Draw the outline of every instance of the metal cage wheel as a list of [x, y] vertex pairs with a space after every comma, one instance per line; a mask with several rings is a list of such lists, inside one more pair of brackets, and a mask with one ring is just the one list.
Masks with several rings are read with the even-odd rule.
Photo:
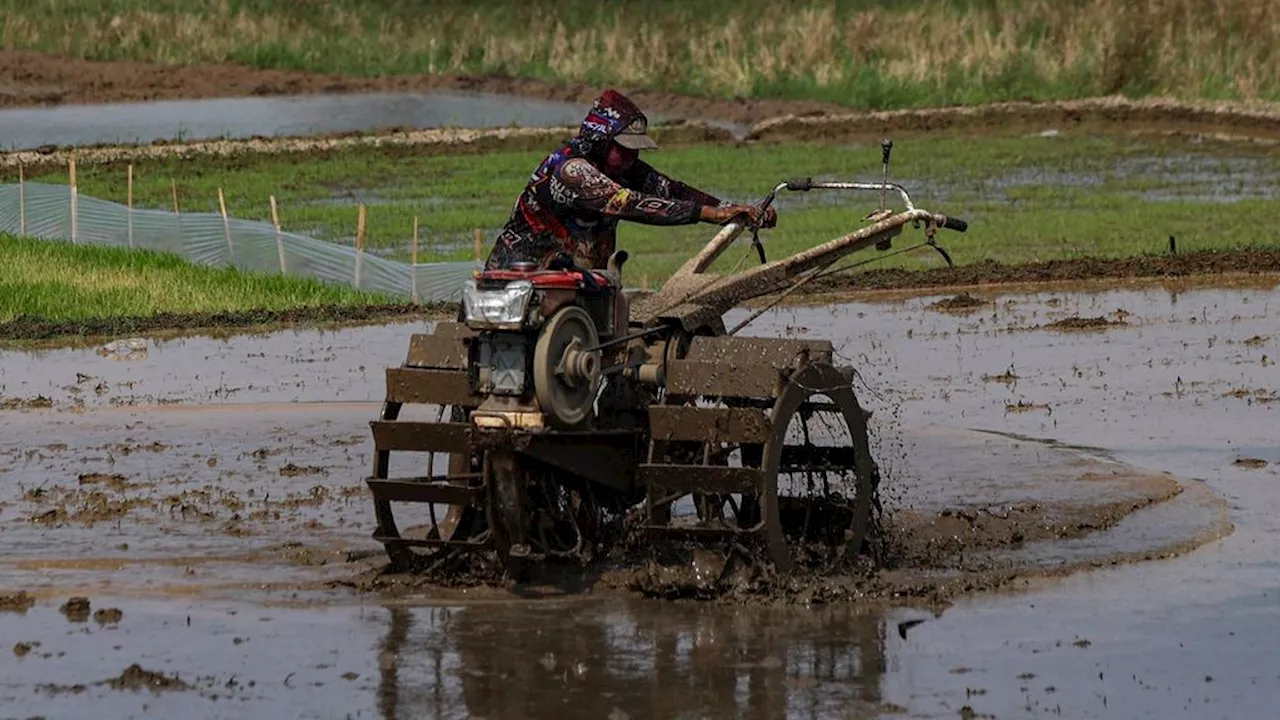
[[[765, 542], [771, 561], [783, 572], [790, 570], [794, 560], [790, 543], [807, 541], [810, 508], [826, 514], [817, 521], [828, 542], [832, 539], [852, 553], [860, 552], [870, 524], [873, 498], [876, 487], [876, 468], [871, 456], [866, 414], [858, 402], [848, 379], [838, 368], [824, 362], [814, 362], [804, 366], [791, 375], [771, 409], [772, 434], [763, 447], [761, 462], [763, 489], [760, 508], [765, 524]], [[823, 457], [839, 459], [831, 467], [838, 465], [853, 478], [845, 489], [853, 491], [853, 499], [840, 504], [840, 512], [833, 512], [829, 495], [824, 503], [797, 496], [781, 497], [779, 489], [779, 474], [786, 469], [783, 461], [814, 464], [814, 459]], [[824, 450], [788, 442], [787, 431], [799, 411], [816, 397], [826, 397], [834, 407], [834, 413], [849, 434], [848, 446]], [[804, 527], [797, 528], [791, 508], [797, 504], [805, 507]], [[784, 517], [784, 504], [789, 507]]]
[[[458, 541], [474, 540], [487, 530], [484, 509], [473, 505], [447, 505], [424, 508], [429, 515], [426, 523], [415, 523], [402, 529], [397, 524], [391, 500], [374, 499], [374, 506], [377, 528], [374, 535], [383, 538], [400, 539], [425, 538]], [[419, 548], [384, 542], [384, 548], [393, 567], [406, 570], [415, 568], [443, 557], [449, 548]], [[447, 474], [456, 476], [480, 472], [482, 456], [475, 454], [469, 456], [459, 453], [448, 453]], [[375, 452], [374, 477], [388, 478], [390, 451]], [[448, 413], [451, 422], [465, 422], [469, 417], [469, 409], [461, 406], [444, 406], [441, 414]], [[400, 403], [384, 402], [379, 420], [396, 421], [402, 407]], [[456, 485], [466, 484], [465, 478], [449, 482]], [[432, 468], [428, 467], [427, 474], [432, 474]]]

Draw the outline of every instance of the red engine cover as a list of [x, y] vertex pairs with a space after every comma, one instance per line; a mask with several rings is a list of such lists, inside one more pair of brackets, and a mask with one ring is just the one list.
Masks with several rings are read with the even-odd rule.
[[[517, 280], [528, 280], [538, 289], [577, 289], [582, 287], [582, 278], [580, 273], [576, 271], [542, 270], [527, 271], [513, 270], [489, 270], [481, 273], [479, 277], [482, 282], [487, 280], [501, 282], [507, 282]], [[609, 287], [612, 283], [608, 276], [593, 270], [592, 274], [601, 286]]]

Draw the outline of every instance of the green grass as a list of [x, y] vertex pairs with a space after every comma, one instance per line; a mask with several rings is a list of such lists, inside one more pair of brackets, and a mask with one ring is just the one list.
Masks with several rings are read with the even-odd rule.
[[141, 60], [165, 63], [241, 63], [253, 66], [356, 75], [443, 73], [494, 74], [600, 84], [613, 83], [704, 95], [819, 99], [853, 107], [875, 109], [1021, 99], [1059, 99], [1115, 93], [1173, 95], [1186, 98], [1280, 99], [1280, 7], [1270, 0], [1073, 0], [800, 0], [791, 4], [767, 0], [612, 2], [589, 0], [498, 0], [475, 2], [216, 0], [115, 0], [0, 0], [0, 45], [95, 59]]
[[[969, 234], [942, 233], [940, 237], [959, 265], [990, 259], [1006, 263], [1089, 256], [1118, 257], [1163, 251], [1171, 234], [1183, 251], [1240, 247], [1259, 239], [1258, 231], [1273, 224], [1274, 198], [1280, 195], [1280, 150], [1247, 145], [1062, 134], [1056, 137], [953, 137], [902, 142], [894, 150], [893, 177], [906, 186], [919, 206], [971, 220]], [[416, 155], [411, 152], [370, 148], [305, 159], [271, 155], [145, 162], [135, 166], [135, 202], [140, 206], [171, 207], [171, 177], [179, 184], [183, 211], [216, 211], [218, 186], [224, 188], [231, 213], [237, 217], [269, 219], [268, 196], [277, 194], [284, 228], [350, 244], [355, 231], [358, 201], [369, 204], [367, 241], [371, 250], [406, 261], [414, 215], [422, 222], [420, 261], [470, 259], [473, 228], [484, 228], [487, 248], [544, 150], [460, 155]], [[878, 180], [879, 146], [802, 144], [669, 147], [648, 157], [665, 172], [731, 200], [754, 201], [781, 179], [806, 175], [818, 178]], [[855, 230], [880, 199], [874, 193], [817, 193], [781, 196], [779, 227], [761, 234], [773, 259]], [[715, 234], [713, 225], [658, 229], [624, 222], [619, 245], [630, 251], [629, 282], [654, 287]], [[124, 201], [124, 165], [80, 166], [80, 191], [101, 198]], [[884, 265], [914, 268], [934, 267], [943, 261], [935, 253], [925, 250], [884, 260]], [[44, 182], [66, 182], [66, 173], [59, 171], [33, 177]], [[744, 250], [726, 253], [720, 267], [736, 263]], [[908, 228], [906, 241], [921, 234]]]
[[160, 313], [193, 313], [250, 310], [284, 310], [305, 307], [364, 305], [388, 301], [378, 296], [308, 280], [272, 275], [247, 274], [231, 268], [212, 268], [193, 265], [174, 255], [37, 240], [0, 234], [0, 264], [5, 267], [4, 279], [0, 281], [0, 324], [23, 315], [56, 321], [149, 315]]

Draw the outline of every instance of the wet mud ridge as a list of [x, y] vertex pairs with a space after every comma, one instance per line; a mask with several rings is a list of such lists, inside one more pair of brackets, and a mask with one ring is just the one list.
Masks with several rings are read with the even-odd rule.
[[[1119, 280], [1153, 278], [1176, 278], [1216, 275], [1266, 275], [1280, 273], [1280, 250], [1250, 249], [1244, 250], [1204, 251], [1174, 255], [1112, 259], [1098, 258], [1077, 258], [1008, 265], [989, 260], [954, 267], [923, 270], [879, 269], [823, 277], [800, 288], [796, 294], [802, 296], [824, 295], [859, 290], [893, 290], [1035, 283], [1059, 283], [1086, 280]], [[980, 307], [981, 301], [974, 305], [975, 298], [968, 294], [937, 301], [937, 309], [958, 310]]]
[[[444, 75], [402, 75], [359, 77], [281, 70], [268, 70], [233, 64], [186, 66], [171, 66], [132, 61], [90, 61], [29, 51], [0, 50], [0, 108], [48, 105], [282, 95], [388, 92], [448, 91], [480, 92], [589, 105], [599, 93], [599, 87], [582, 83], [558, 83], [528, 78]], [[711, 118], [744, 124], [791, 113], [834, 112], [842, 108], [835, 104], [812, 101], [732, 100], [686, 96], [629, 87], [626, 93], [653, 114], [691, 118]]]
[[212, 330], [298, 324], [319, 325], [329, 323], [348, 324], [381, 321], [403, 321], [409, 319], [439, 319], [456, 313], [456, 307], [446, 304], [405, 304], [301, 307], [287, 310], [257, 310], [232, 312], [164, 313], [142, 316], [61, 321], [27, 316], [20, 316], [0, 324], [0, 340], [23, 340], [34, 341], [72, 337], [91, 338], [126, 335], [131, 336], [167, 330], [207, 329]]

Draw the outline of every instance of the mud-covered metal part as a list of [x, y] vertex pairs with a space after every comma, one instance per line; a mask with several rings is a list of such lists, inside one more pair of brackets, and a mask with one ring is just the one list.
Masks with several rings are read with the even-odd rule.
[[[386, 369], [386, 399], [378, 419], [370, 423], [375, 447], [372, 475], [365, 480], [373, 496], [376, 522], [374, 538], [383, 544], [394, 565], [408, 570], [445, 562], [459, 551], [490, 547], [490, 537], [483, 513], [486, 492], [480, 460], [469, 444], [469, 415], [482, 399], [469, 390], [467, 345], [475, 334], [459, 323], [439, 323], [432, 335], [413, 335], [407, 359], [399, 368]], [[392, 454], [427, 454], [425, 462], [403, 475], [392, 475]], [[402, 419], [404, 405], [437, 404], [434, 420]]]
[[[503, 298], [504, 282], [519, 282], [521, 293], [533, 287], [524, 321], [501, 326], [439, 322], [432, 331], [413, 335], [405, 364], [387, 370], [387, 393], [382, 415], [372, 423], [376, 457], [368, 484], [374, 495], [378, 539], [396, 566], [443, 568], [466, 552], [494, 558], [511, 578], [544, 561], [590, 561], [608, 537], [645, 537], [654, 551], [691, 542], [749, 555], [784, 571], [800, 564], [831, 563], [862, 551], [872, 524], [879, 473], [870, 448], [868, 417], [854, 389], [855, 369], [838, 365], [833, 345], [828, 340], [741, 337], [734, 334], [758, 313], [727, 331], [724, 314], [741, 303], [819, 277], [851, 253], [884, 245], [910, 227], [925, 225], [929, 245], [940, 227], [964, 232], [966, 223], [915, 207], [904, 188], [887, 181], [888, 145], [884, 146], [885, 181], [877, 183], [794, 180], [779, 184], [759, 205], [767, 209], [779, 191], [850, 190], [878, 192], [882, 202], [858, 231], [729, 276], [706, 272], [746, 228], [730, 223], [652, 295], [637, 301], [620, 292], [624, 253], [615, 254], [607, 271], [519, 269], [480, 275], [483, 303]], [[400, 455], [427, 456], [427, 465], [403, 475], [391, 473], [391, 459]], [[401, 408], [423, 406], [435, 419], [405, 418]], [[889, 193], [900, 196], [905, 210], [886, 208]]]
[[[491, 553], [516, 577], [535, 562], [590, 555], [607, 517], [643, 508], [642, 532], [655, 544], [693, 542], [749, 547], [782, 570], [792, 566], [794, 546], [818, 544], [835, 552], [858, 552], [866, 531], [875, 478], [863, 414], [850, 384], [851, 371], [835, 367], [832, 343], [822, 340], [729, 337], [718, 327], [706, 327], [701, 335], [675, 333], [653, 347], [649, 356], [661, 370], [661, 395], [625, 408], [639, 415], [627, 428], [613, 415], [608, 428], [596, 424], [578, 430], [483, 426], [485, 412], [506, 416], [521, 406], [516, 399], [468, 394], [465, 345], [477, 337], [454, 324], [441, 323], [433, 334], [415, 336], [405, 365], [388, 370], [388, 401], [381, 417], [373, 423], [376, 467], [368, 483], [374, 495], [378, 526], [375, 535], [396, 565], [407, 569], [439, 567], [466, 550]], [[447, 471], [404, 477], [389, 473], [389, 456], [400, 451], [447, 453]], [[400, 408], [408, 402], [448, 407], [448, 421], [401, 420]], [[392, 507], [433, 505], [429, 523], [403, 530]], [[832, 417], [821, 438], [808, 427], [816, 416]], [[640, 388], [640, 380], [617, 379], [616, 390]], [[561, 337], [556, 324], [548, 323], [546, 337]], [[809, 480], [797, 484], [797, 472]]]
[[[832, 348], [829, 342], [754, 338], [694, 337], [684, 357], [671, 363], [667, 384], [668, 394], [680, 402], [649, 407], [651, 446], [648, 461], [640, 466], [638, 477], [646, 487], [645, 529], [653, 540], [725, 541], [758, 548], [779, 570], [792, 567], [792, 547], [816, 543], [836, 553], [859, 552], [867, 531], [876, 476], [867, 434], [866, 417], [850, 385], [850, 374], [832, 365]], [[819, 434], [812, 431], [810, 423], [818, 415], [830, 416]], [[695, 512], [682, 516], [673, 508], [683, 501]]]
[[711, 315], [720, 316], [743, 302], [784, 290], [801, 276], [830, 266], [849, 255], [869, 248], [886, 246], [909, 225], [927, 224], [960, 232], [968, 231], [966, 221], [917, 208], [904, 187], [888, 181], [877, 183], [818, 181], [807, 178], [779, 183], [760, 204], [767, 207], [779, 191], [809, 192], [814, 190], [895, 192], [900, 198], [905, 208], [896, 212], [884, 206], [865, 217], [873, 222], [869, 225], [787, 257], [762, 264], [746, 271], [725, 275], [706, 272], [748, 227], [736, 222], [723, 227], [703, 249], [679, 268], [660, 290], [632, 307], [632, 323], [647, 327], [659, 322], [679, 323], [688, 330]]

